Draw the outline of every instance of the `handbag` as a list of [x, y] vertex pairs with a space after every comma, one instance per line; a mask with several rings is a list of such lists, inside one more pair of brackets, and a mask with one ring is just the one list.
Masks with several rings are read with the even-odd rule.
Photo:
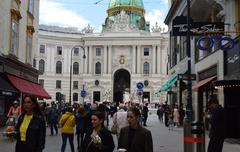
[[[111, 128], [111, 133], [113, 134], [117, 134], [117, 128], [118, 130], [117, 122], [117, 120], [115, 124], [114, 122]], [[117, 111], [116, 113], [116, 120], [117, 118]]]
[[114, 123], [111, 129], [111, 133], [113, 134], [117, 134], [117, 125], [115, 124]]

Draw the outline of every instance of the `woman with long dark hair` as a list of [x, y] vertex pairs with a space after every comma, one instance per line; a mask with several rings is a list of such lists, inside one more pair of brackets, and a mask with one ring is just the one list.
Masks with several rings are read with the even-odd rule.
[[15, 152], [42, 152], [45, 146], [46, 129], [44, 117], [42, 116], [39, 105], [36, 98], [26, 95], [23, 100], [24, 107], [24, 111], [23, 112], [20, 116], [17, 123], [16, 127], [17, 137], [16, 135], [17, 140], [15, 150]]
[[84, 139], [83, 148], [83, 152], [113, 152], [115, 146], [114, 143], [113, 138], [110, 131], [104, 127], [104, 117], [105, 117], [104, 113], [102, 113], [98, 111], [97, 111], [93, 113], [91, 118], [92, 122], [93, 129], [89, 132], [86, 135]]
[[127, 115], [127, 119], [129, 124], [130, 125], [121, 129], [119, 138], [118, 143], [118, 148], [126, 150], [128, 152], [153, 152], [153, 145], [151, 132], [145, 128], [144, 128], [139, 124], [140, 114], [141, 116], [139, 109], [135, 107], [132, 107], [128, 110]]

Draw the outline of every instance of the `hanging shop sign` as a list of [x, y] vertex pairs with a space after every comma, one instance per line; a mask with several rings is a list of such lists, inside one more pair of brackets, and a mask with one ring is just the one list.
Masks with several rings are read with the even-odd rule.
[[[222, 22], [194, 22], [191, 18], [190, 21], [190, 31], [191, 35], [198, 35], [215, 34], [220, 35], [224, 34], [224, 23]], [[187, 24], [187, 17], [185, 16], [178, 16], [173, 20], [172, 27], [172, 31], [173, 36], [186, 36], [187, 34], [188, 27]]]
[[[198, 39], [197, 43], [197, 47], [201, 50], [205, 50], [206, 51], [213, 48], [214, 44], [217, 43], [219, 47], [219, 49], [221, 49], [225, 51], [226, 51], [230, 50], [234, 48], [236, 44], [236, 41], [230, 37], [228, 36], [223, 36], [217, 35], [219, 36], [202, 36]], [[217, 42], [214, 42], [214, 40], [217, 40]], [[207, 43], [209, 45], [204, 45]]]
[[[189, 80], [189, 78], [188, 74], [178, 74], [178, 80]], [[190, 76], [190, 80], [196, 80], [196, 74], [191, 74]]]

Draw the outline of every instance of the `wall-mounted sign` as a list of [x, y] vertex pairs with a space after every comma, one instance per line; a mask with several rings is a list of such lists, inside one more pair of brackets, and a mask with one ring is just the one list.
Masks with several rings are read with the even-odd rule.
[[[188, 80], [188, 74], [178, 74], [178, 80]], [[196, 80], [196, 74], [191, 74], [190, 76], [190, 80]]]
[[[216, 40], [217, 40], [217, 43], [219, 47], [219, 49], [226, 51], [233, 49], [236, 44], [235, 40], [228, 36], [203, 36], [199, 38], [197, 42], [197, 47], [201, 50], [208, 50], [213, 48], [215, 42], [213, 41]], [[207, 44], [209, 45], [206, 45]]]
[[[194, 22], [191, 18], [190, 20], [190, 29], [191, 35], [198, 35], [211, 34], [215, 34], [219, 35], [224, 34], [224, 23], [222, 22]], [[185, 16], [177, 16], [173, 21], [172, 26], [173, 36], [186, 36], [187, 34], [188, 27], [187, 26], [187, 17]]]
[[81, 96], [82, 97], [84, 97], [82, 98], [86, 97], [86, 91], [85, 90], [81, 90], [81, 94], [80, 92]]
[[138, 82], [137, 85], [138, 90], [139, 89], [143, 89], [144, 85], [142, 82]]

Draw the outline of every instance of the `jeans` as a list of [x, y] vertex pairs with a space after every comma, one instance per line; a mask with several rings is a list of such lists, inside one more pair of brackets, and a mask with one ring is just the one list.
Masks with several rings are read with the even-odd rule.
[[52, 123], [48, 124], [50, 125], [51, 136], [52, 135], [54, 134], [53, 130], [54, 128], [57, 135], [58, 133], [58, 128], [56, 123]]
[[74, 138], [74, 134], [68, 134], [62, 133], [62, 143], [61, 152], [65, 152], [65, 151], [67, 140], [68, 137], [70, 145], [71, 149], [71, 152], [74, 152], [74, 144], [73, 140]]

